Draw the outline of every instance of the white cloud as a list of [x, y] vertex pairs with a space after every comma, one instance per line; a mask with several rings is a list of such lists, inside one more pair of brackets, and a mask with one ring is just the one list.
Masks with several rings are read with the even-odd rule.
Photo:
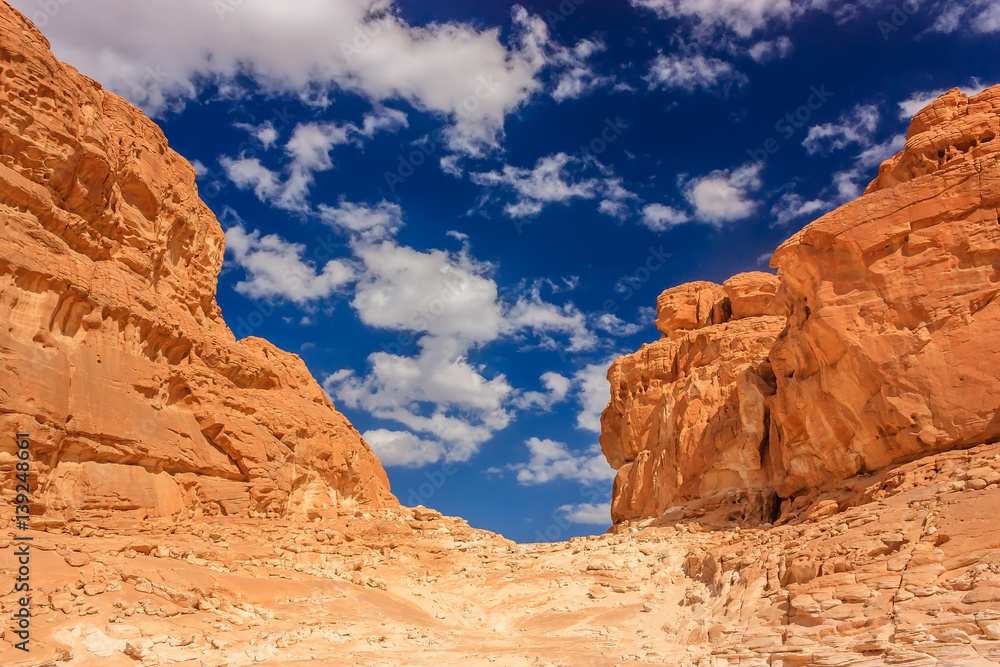
[[657, 203], [652, 203], [646, 205], [642, 210], [642, 223], [651, 230], [657, 232], [664, 231], [672, 227], [690, 221], [689, 215], [685, 212], [669, 206]]
[[661, 53], [652, 62], [646, 79], [650, 89], [680, 89], [690, 92], [698, 89], [709, 90], [743, 84], [747, 78], [729, 63], [714, 57], [709, 57], [699, 54], [689, 56], [673, 55], [665, 55]]
[[[569, 353], [593, 349], [597, 343], [597, 337], [588, 329], [585, 314], [571, 303], [558, 306], [542, 299], [536, 286], [529, 294], [521, 296], [510, 308], [507, 314], [507, 330], [513, 332], [523, 330], [530, 330], [541, 339], [541, 347], [548, 349], [562, 349]], [[559, 346], [550, 335], [554, 333], [563, 334], [569, 338], [569, 345]]]
[[259, 125], [254, 125], [246, 123], [236, 123], [235, 127], [243, 129], [249, 133], [259, 141], [265, 150], [270, 148], [275, 145], [279, 136], [271, 121], [266, 121]]
[[407, 331], [460, 340], [467, 344], [487, 342], [496, 339], [506, 328], [503, 305], [499, 301], [496, 283], [488, 277], [491, 267], [475, 260], [463, 251], [456, 254], [440, 250], [420, 251], [388, 241], [369, 244], [357, 244], [355, 252], [366, 268], [356, 287], [352, 304], [363, 323], [378, 328]]
[[383, 429], [375, 429], [364, 432], [362, 436], [385, 466], [418, 467], [439, 461], [444, 454], [444, 448], [440, 443], [424, 440], [408, 432]]
[[301, 244], [291, 243], [274, 234], [261, 237], [258, 231], [247, 232], [242, 226], [237, 225], [229, 228], [226, 232], [227, 251], [231, 252], [236, 264], [246, 272], [246, 279], [236, 283], [235, 289], [246, 297], [267, 299], [282, 298], [301, 304], [331, 296], [355, 277], [349, 265], [339, 260], [330, 260], [319, 271], [311, 261], [302, 259], [307, 247]]
[[791, 40], [786, 36], [781, 36], [773, 40], [762, 40], [752, 45], [748, 50], [749, 55], [758, 63], [764, 63], [776, 59], [780, 59], [785, 57], [791, 53], [793, 46]]
[[629, 212], [629, 208], [624, 202], [609, 200], [600, 200], [598, 207], [598, 211], [603, 214], [623, 220], [628, 217]]
[[641, 330], [641, 325], [637, 324], [628, 323], [624, 321], [616, 315], [611, 313], [603, 313], [596, 317], [593, 325], [595, 329], [602, 330], [616, 337], [633, 335]]
[[[220, 162], [231, 181], [240, 189], [252, 189], [259, 200], [286, 210], [308, 213], [312, 211], [307, 201], [315, 173], [330, 170], [334, 165], [331, 153], [336, 146], [361, 143], [362, 138], [371, 138], [378, 130], [395, 131], [406, 125], [406, 115], [398, 111], [380, 107], [363, 116], [361, 127], [352, 123], [340, 124], [333, 122], [307, 122], [297, 124], [283, 149], [289, 160], [282, 174], [269, 169], [256, 158], [239, 157], [235, 158], [223, 157]], [[260, 128], [251, 128], [254, 132]]]
[[434, 337], [421, 339], [419, 355], [409, 357], [377, 351], [368, 357], [371, 369], [366, 377], [360, 378], [352, 371], [341, 371], [325, 378], [324, 389], [350, 407], [363, 409], [378, 418], [396, 421], [413, 430], [429, 434], [441, 443], [446, 459], [456, 461], [465, 461], [498, 430], [508, 426], [511, 416], [505, 406], [505, 400], [513, 389], [501, 373], [488, 380], [465, 359], [452, 341]]
[[745, 39], [762, 29], [787, 27], [810, 11], [822, 11], [834, 14], [837, 18], [854, 16], [859, 6], [874, 6], [880, 0], [857, 0], [853, 2], [833, 2], [826, 0], [629, 0], [633, 6], [653, 10], [662, 18], [680, 19], [696, 38], [707, 39], [728, 39], [735, 37]]
[[577, 428], [591, 431], [597, 433], [601, 433], [600, 416], [611, 399], [610, 385], [607, 379], [607, 372], [615, 357], [611, 357], [605, 361], [589, 365], [578, 371], [574, 374], [573, 378], [577, 394], [577, 399], [581, 409], [577, 416], [576, 423]]
[[811, 126], [802, 144], [810, 155], [818, 153], [827, 154], [834, 151], [842, 149], [852, 144], [864, 144], [868, 142], [876, 130], [880, 117], [879, 111], [875, 105], [864, 105], [858, 104], [849, 112], [841, 115], [837, 122]]
[[557, 102], [581, 97], [602, 86], [611, 83], [612, 78], [598, 75], [593, 70], [592, 66], [587, 62], [590, 57], [605, 50], [605, 46], [601, 41], [583, 39], [572, 48], [560, 48], [555, 50], [551, 60], [561, 66], [561, 71], [551, 95]]
[[242, 158], [234, 159], [227, 157], [222, 157], [220, 162], [229, 179], [240, 189], [252, 189], [260, 201], [267, 201], [276, 195], [280, 189], [280, 176], [266, 167], [256, 158]]
[[570, 504], [559, 506], [558, 511], [563, 515], [564, 519], [574, 524], [597, 525], [609, 525], [611, 522], [611, 507], [610, 503], [595, 504], [589, 503], [582, 503], [574, 505]]
[[511, 218], [520, 218], [538, 215], [547, 205], [570, 202], [575, 199], [590, 200], [600, 198], [598, 210], [606, 214], [621, 218], [627, 217], [628, 209], [627, 202], [638, 199], [637, 195], [626, 188], [621, 178], [613, 176], [613, 170], [592, 157], [575, 157], [561, 152], [539, 158], [531, 169], [505, 165], [499, 170], [471, 173], [470, 178], [476, 184], [491, 189], [480, 198], [479, 206], [497, 197], [495, 190], [511, 191], [515, 199], [504, 206], [504, 213]]
[[785, 194], [771, 207], [771, 213], [775, 218], [775, 224], [784, 225], [798, 218], [815, 214], [821, 212], [825, 212], [831, 208], [831, 204], [823, 199], [814, 199], [806, 200], [798, 194], [790, 192]]
[[955, 1], [951, 0], [939, 4], [935, 9], [938, 13], [938, 18], [929, 30], [948, 34], [953, 33], [966, 26], [974, 32], [983, 33], [991, 33], [1000, 32], [1000, 5], [994, 0], [965, 0]]
[[898, 152], [903, 149], [906, 139], [905, 134], [896, 134], [879, 143], [869, 145], [856, 156], [856, 164], [860, 167], [866, 169], [877, 167], [885, 160], [893, 156]]
[[321, 220], [351, 234], [356, 234], [366, 241], [372, 241], [392, 237], [402, 225], [402, 208], [397, 204], [383, 200], [373, 207], [342, 201], [336, 206], [318, 205], [317, 210]]
[[554, 405], [561, 402], [565, 399], [572, 384], [571, 380], [557, 373], [549, 371], [541, 375], [540, 380], [546, 391], [531, 391], [525, 392], [516, 397], [513, 402], [515, 407], [526, 410], [536, 408], [546, 411], [550, 410]]
[[981, 33], [993, 33], [1000, 32], [1000, 5], [994, 0], [989, 2], [983, 10], [971, 23], [974, 30]]
[[898, 134], [890, 137], [881, 143], [873, 144], [866, 142], [867, 147], [852, 158], [852, 168], [834, 173], [831, 185], [818, 196], [808, 200], [793, 192], [787, 192], [771, 207], [771, 212], [775, 217], [775, 224], [782, 225], [805, 216], [815, 217], [861, 195], [863, 184], [871, 180], [877, 173], [877, 166], [902, 149], [905, 143], [905, 134]]
[[530, 453], [529, 462], [514, 464], [509, 467], [517, 472], [516, 479], [523, 485], [542, 484], [561, 479], [575, 481], [586, 484], [613, 479], [616, 473], [610, 466], [601, 451], [599, 445], [593, 445], [584, 452], [572, 452], [566, 444], [548, 439], [541, 439], [532, 436], [525, 443]]
[[[236, 95], [241, 77], [250, 77], [264, 94], [292, 94], [314, 104], [324, 104], [335, 89], [352, 90], [375, 102], [402, 98], [418, 108], [451, 119], [445, 137], [451, 149], [474, 154], [494, 145], [503, 131], [504, 118], [540, 89], [538, 73], [548, 65], [552, 50], [544, 21], [515, 6], [511, 34], [506, 47], [497, 29], [481, 29], [462, 23], [435, 23], [420, 28], [405, 23], [392, 0], [350, 0], [298, 3], [292, 12], [284, 0], [258, 0], [246, 3], [175, 0], [168, 7], [157, 3], [92, 0], [86, 3], [64, 3], [54, 16], [45, 18], [45, 31], [57, 56], [155, 115], [197, 97], [201, 83], [214, 83]], [[42, 14], [33, 0], [17, 0], [14, 4], [29, 16]]]
[[578, 161], [563, 152], [540, 158], [532, 169], [526, 169], [505, 165], [501, 171], [480, 172], [471, 174], [471, 180], [478, 185], [490, 187], [505, 187], [511, 189], [516, 196], [516, 201], [505, 206], [505, 213], [512, 218], [534, 215], [541, 211], [546, 204], [566, 202], [575, 198], [591, 199], [597, 195], [598, 180], [591, 178], [574, 181], [568, 172], [567, 165], [576, 167]]
[[[365, 410], [377, 418], [401, 423], [409, 431], [394, 431], [389, 446], [394, 456], [400, 456], [404, 443], [415, 446], [419, 456], [407, 465], [417, 465], [438, 449], [446, 460], [465, 461], [484, 443], [509, 424], [516, 409], [545, 408], [565, 399], [571, 381], [551, 371], [540, 376], [546, 392], [517, 392], [502, 374], [490, 374], [467, 359], [471, 349], [505, 337], [521, 339], [530, 334], [541, 340], [541, 346], [575, 351], [593, 348], [597, 341], [582, 312], [570, 303], [558, 305], [543, 300], [540, 290], [545, 281], [539, 281], [512, 300], [502, 299], [491, 275], [493, 266], [473, 259], [461, 233], [453, 235], [464, 243], [461, 251], [418, 250], [398, 244], [391, 234], [402, 224], [397, 206], [383, 201], [375, 208], [343, 201], [326, 210], [328, 220], [351, 234], [349, 245], [357, 266], [354, 294], [351, 304], [364, 324], [401, 333], [394, 344], [368, 356], [369, 368], [364, 375], [345, 369], [326, 377], [323, 387], [343, 405]], [[556, 343], [557, 336], [567, 339], [561, 346]], [[412, 345], [415, 355], [405, 352]]]
[[205, 175], [208, 171], [207, 166], [203, 164], [200, 160], [195, 159], [191, 161], [192, 168], [194, 168], [198, 177]]
[[688, 181], [684, 185], [685, 197], [694, 208], [696, 217], [703, 221], [714, 224], [719, 224], [749, 217], [756, 210], [757, 202], [750, 198], [750, 194], [760, 189], [763, 184], [760, 177], [761, 163], [748, 163], [734, 170], [716, 170], [707, 175]]

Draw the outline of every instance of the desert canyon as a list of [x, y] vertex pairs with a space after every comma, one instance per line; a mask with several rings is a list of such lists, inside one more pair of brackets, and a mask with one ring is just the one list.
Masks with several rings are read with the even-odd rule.
[[[952, 89], [913, 116], [904, 150], [883, 163], [864, 195], [812, 222], [775, 250], [771, 273], [741, 273], [722, 283], [694, 282], [668, 289], [656, 300], [659, 338], [612, 364], [600, 446], [616, 473], [609, 533], [554, 543], [520, 544], [425, 507], [404, 507], [392, 494], [382, 464], [297, 358], [256, 337], [236, 341], [214, 299], [225, 248], [222, 228], [197, 193], [194, 171], [143, 113], [54, 57], [45, 38], [22, 14], [0, 1], [0, 522], [1, 664], [6, 665], [532, 665], [674, 665], [686, 667], [975, 666], [1000, 665], [1000, 84], [970, 97]], [[18, 432], [32, 442], [31, 652], [22, 652], [9, 620], [17, 605], [14, 515]]]

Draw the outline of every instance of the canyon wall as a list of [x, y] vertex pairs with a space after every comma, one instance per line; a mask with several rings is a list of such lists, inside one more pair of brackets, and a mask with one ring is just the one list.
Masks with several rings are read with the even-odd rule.
[[380, 462], [350, 423], [337, 411], [299, 358], [253, 336], [236, 342], [214, 299], [224, 252], [224, 234], [215, 217], [198, 196], [193, 167], [169, 147], [161, 130], [137, 109], [53, 57], [43, 36], [21, 15], [2, 2], [0, 22], [0, 336], [0, 480], [14, 484], [14, 432], [30, 433], [39, 476], [39, 525], [122, 511], [159, 516], [214, 514], [253, 516], [315, 516], [354, 505], [397, 506]]
[[914, 116], [903, 151], [885, 162], [863, 195], [811, 223], [780, 246], [771, 260], [779, 275], [741, 274], [723, 284], [691, 283], [664, 291], [656, 303], [662, 339], [616, 361], [608, 372], [612, 399], [602, 415], [601, 448], [617, 471], [612, 508], [614, 522], [658, 516], [679, 503], [714, 498], [717, 505], [733, 505], [733, 519], [772, 521], [791, 498], [830, 488], [845, 479], [938, 452], [1000, 441], [1000, 200], [1000, 85], [971, 96], [950, 90]]

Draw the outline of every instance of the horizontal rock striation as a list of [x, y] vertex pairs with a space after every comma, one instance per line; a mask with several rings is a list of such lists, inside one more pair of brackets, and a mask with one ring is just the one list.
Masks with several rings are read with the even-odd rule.
[[299, 358], [255, 337], [235, 341], [214, 298], [224, 251], [224, 235], [215, 217], [197, 195], [194, 168], [170, 148], [161, 130], [138, 110], [54, 58], [43, 35], [4, 2], [0, 8], [0, 317], [0, 478], [12, 484], [14, 433], [30, 433], [41, 486], [36, 510], [55, 525], [69, 518], [123, 511], [169, 516], [185, 513], [317, 516], [343, 505], [395, 506], [383, 468], [356, 430], [336, 410]]

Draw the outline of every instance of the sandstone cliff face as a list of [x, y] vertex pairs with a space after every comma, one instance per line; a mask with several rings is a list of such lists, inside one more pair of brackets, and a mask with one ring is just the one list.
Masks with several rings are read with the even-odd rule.
[[602, 448], [617, 471], [612, 510], [614, 521], [655, 516], [683, 501], [728, 495], [741, 508], [733, 517], [770, 515], [774, 502], [831, 488], [844, 479], [937, 452], [1000, 440], [1000, 247], [1000, 85], [972, 97], [951, 90], [914, 116], [903, 152], [885, 162], [864, 195], [815, 221], [780, 246], [771, 259], [779, 278], [768, 280], [738, 275], [723, 285], [692, 283], [668, 290], [659, 297], [657, 324], [664, 338], [616, 361], [609, 372], [612, 398], [602, 417]]
[[760, 513], [772, 514], [769, 501], [758, 496], [768, 486], [765, 471], [768, 428], [766, 399], [774, 393], [774, 379], [766, 354], [785, 324], [775, 303], [776, 277], [758, 272], [736, 276], [721, 286], [706, 282], [686, 284], [665, 292], [659, 297], [657, 325], [665, 336], [635, 353], [617, 359], [608, 373], [613, 398], [602, 416], [601, 447], [611, 465], [618, 470], [613, 492], [612, 517], [614, 521], [654, 516], [679, 503], [733, 489], [752, 490], [760, 502], [750, 503], [758, 521], [766, 520]]
[[903, 152], [885, 162], [864, 195], [808, 225], [776, 250], [772, 262], [779, 267], [784, 298], [789, 307], [789, 326], [770, 353], [778, 384], [772, 408], [772, 446], [778, 492], [785, 495], [933, 452], [1000, 439], [1000, 276], [1000, 85], [969, 98], [953, 89], [914, 116]]
[[0, 468], [10, 469], [14, 431], [31, 433], [41, 486], [38, 509], [53, 524], [74, 516], [130, 510], [157, 515], [192, 513], [318, 515], [344, 504], [397, 505], [381, 465], [350, 423], [337, 412], [299, 358], [255, 337], [236, 341], [215, 303], [215, 290], [224, 252], [224, 235], [214, 216], [197, 195], [194, 168], [171, 149], [159, 128], [131, 105], [52, 57], [46, 40], [26, 19], [2, 2], [0, 12], [0, 313]]

